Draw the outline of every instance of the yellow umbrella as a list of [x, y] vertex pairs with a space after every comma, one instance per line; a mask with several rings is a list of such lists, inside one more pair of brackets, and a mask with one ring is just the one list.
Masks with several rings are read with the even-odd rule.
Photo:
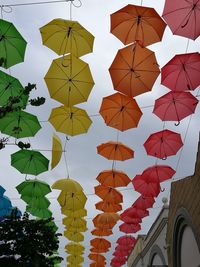
[[82, 245], [78, 243], [72, 242], [68, 243], [65, 247], [65, 251], [69, 254], [78, 255], [84, 254], [85, 247]]
[[76, 210], [83, 209], [85, 205], [87, 198], [83, 192], [82, 191], [78, 191], [75, 193], [70, 193], [68, 192], [66, 193], [62, 191], [58, 197], [57, 199], [62, 208], [63, 206], [65, 210], [75, 211]]
[[69, 193], [74, 193], [80, 191], [84, 190], [83, 189], [79, 183], [72, 179], [68, 178], [63, 178], [65, 179], [60, 179], [55, 182], [54, 183], [52, 186], [53, 189], [58, 189], [62, 191], [62, 192]]
[[52, 109], [51, 116], [50, 114], [49, 121], [57, 131], [68, 135], [73, 136], [85, 133], [87, 132], [92, 122], [85, 110], [76, 107], [72, 107], [60, 106], [60, 107]]
[[75, 57], [70, 54], [61, 58], [55, 59], [52, 63], [47, 73], [44, 78], [48, 88], [50, 96], [54, 99], [62, 103], [67, 106], [71, 106], [79, 103], [86, 102], [93, 87], [94, 83], [89, 67], [87, 63]]
[[62, 154], [62, 144], [60, 138], [55, 134], [53, 134], [52, 143], [52, 154], [51, 165], [51, 169], [55, 168], [59, 162], [61, 158]]
[[67, 20], [59, 19], [55, 19], [40, 28], [43, 44], [45, 45], [54, 51], [59, 55], [65, 55], [63, 54], [71, 53], [78, 57], [88, 53], [91, 53], [93, 49], [94, 36], [90, 33], [81, 25], [76, 21]]
[[78, 232], [85, 232], [89, 229], [85, 226], [87, 225], [81, 225], [83, 226], [79, 225], [81, 226], [74, 226], [68, 227], [70, 228], [65, 227], [65, 230], [71, 232], [77, 231]]
[[84, 227], [86, 227], [87, 222], [85, 221], [87, 220], [80, 218], [76, 218], [76, 219], [74, 218], [66, 217], [62, 219], [63, 224], [67, 227], [65, 228], [79, 228], [77, 229]]
[[81, 256], [70, 255], [67, 257], [67, 261], [72, 264], [78, 264], [84, 262], [84, 258]]
[[82, 265], [80, 264], [73, 264], [69, 263], [68, 265], [67, 263], [67, 267], [82, 267]]
[[81, 233], [75, 230], [73, 231], [65, 230], [64, 232], [64, 236], [68, 239], [75, 242], [82, 242], [84, 239], [84, 235]]
[[66, 209], [64, 208], [66, 207], [62, 207], [61, 209], [62, 213], [63, 214], [69, 217], [70, 218], [79, 218], [87, 216], [87, 210], [85, 209], [81, 209], [73, 211]]

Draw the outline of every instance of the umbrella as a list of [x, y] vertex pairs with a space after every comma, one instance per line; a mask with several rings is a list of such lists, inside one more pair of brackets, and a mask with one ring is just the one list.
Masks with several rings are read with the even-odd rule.
[[156, 59], [154, 52], [146, 48], [141, 46], [137, 42], [136, 44], [128, 46], [124, 48], [119, 50], [114, 60], [109, 69], [114, 89], [123, 93], [128, 96], [133, 97], [142, 94], [151, 90], [160, 72]]
[[59, 162], [61, 158], [62, 154], [62, 143], [59, 137], [55, 134], [53, 134], [52, 141], [52, 154], [51, 165], [51, 169], [55, 168]]
[[199, 0], [176, 0], [174, 1], [166, 0], [162, 16], [167, 23], [171, 30], [172, 30], [173, 34], [189, 38], [193, 40], [195, 40], [200, 34], [200, 4]]
[[110, 248], [111, 247], [111, 243], [109, 241], [104, 238], [95, 238], [90, 241], [91, 246], [92, 246], [97, 249], [104, 250], [104, 249], [106, 250]]
[[122, 203], [123, 201], [123, 195], [117, 190], [111, 187], [107, 187], [102, 185], [99, 185], [94, 187], [95, 191], [95, 194], [105, 201], [108, 202], [115, 204]]
[[152, 197], [146, 197], [140, 196], [132, 205], [132, 207], [135, 207], [137, 209], [145, 210], [153, 207], [154, 202], [155, 204], [155, 199]]
[[4, 194], [6, 190], [0, 185], [0, 197], [4, 195], [2, 194]]
[[93, 253], [105, 253], [109, 251], [109, 248], [94, 248], [94, 247], [89, 250]]
[[36, 197], [24, 195], [22, 195], [21, 198], [23, 200], [31, 207], [34, 208], [43, 209], [47, 209], [49, 207], [50, 203], [50, 201], [45, 197], [44, 196]]
[[157, 197], [160, 192], [160, 185], [158, 180], [156, 183], [155, 178], [146, 176], [144, 179], [142, 175], [137, 175], [133, 178], [132, 183], [133, 185], [135, 190], [140, 193], [144, 197]]
[[63, 209], [63, 210], [67, 209], [68, 210], [74, 211], [76, 210], [83, 209], [85, 205], [87, 199], [85, 195], [82, 191], [77, 191], [76, 193], [64, 192], [62, 191], [58, 197], [57, 199], [59, 203]]
[[135, 41], [140, 41], [144, 47], [157, 42], [161, 41], [166, 25], [165, 23], [156, 11], [152, 8], [133, 5], [129, 4], [111, 15], [111, 32], [118, 38], [126, 45], [134, 42]]
[[132, 207], [128, 208], [125, 210], [123, 212], [120, 216], [126, 217], [127, 215], [127, 217], [136, 218], [141, 218], [141, 219], [147, 216], [149, 216], [149, 211], [147, 210], [138, 209], [138, 208], [131, 206]]
[[138, 224], [142, 222], [142, 219], [140, 218], [136, 218], [121, 214], [120, 217], [120, 219], [124, 222], [128, 224]]
[[[11, 202], [9, 198], [5, 196], [1, 196], [0, 199], [0, 211], [5, 210], [9, 210], [12, 206]], [[2, 216], [1, 214], [0, 216]]]
[[5, 20], [1, 19], [0, 20], [0, 54], [3, 61], [2, 67], [6, 68], [7, 69], [14, 65], [24, 61], [24, 56], [27, 43], [21, 35], [17, 30], [13, 24]]
[[52, 186], [53, 189], [57, 189], [63, 191], [61, 192], [70, 193], [74, 193], [80, 191], [84, 190], [83, 189], [80, 184], [76, 181], [72, 179], [68, 178], [63, 178], [65, 179], [60, 179], [55, 182], [54, 183]]
[[107, 125], [111, 127], [115, 128], [121, 131], [125, 131], [131, 128], [133, 128], [137, 127], [140, 119], [142, 115], [143, 114], [138, 105], [136, 101], [132, 98], [128, 96], [120, 94], [121, 93], [116, 93], [114, 94], [103, 98], [99, 113], [100, 113], [104, 120], [106, 124]]
[[39, 197], [44, 196], [51, 192], [51, 189], [49, 185], [45, 182], [36, 179], [34, 180], [28, 180], [23, 182], [16, 186], [16, 188], [19, 193], [20, 194], [24, 196], [35, 197]]
[[32, 215], [42, 219], [48, 218], [52, 217], [52, 212], [48, 209], [46, 208], [42, 209], [44, 208], [39, 209], [41, 208], [34, 208], [30, 206], [27, 206], [26, 209], [26, 211], [32, 214]]
[[75, 230], [73, 231], [65, 230], [64, 232], [64, 236], [68, 239], [75, 242], [82, 242], [84, 239], [84, 235], [79, 232]]
[[89, 229], [85, 226], [87, 225], [76, 225], [78, 226], [74, 226], [66, 227], [68, 226], [65, 227], [66, 231], [72, 232], [76, 231], [77, 232], [85, 232]]
[[94, 226], [97, 227], [108, 229], [112, 229], [119, 219], [119, 215], [115, 213], [105, 212], [97, 215], [96, 216], [93, 220]]
[[79, 256], [74, 255], [70, 255], [67, 257], [67, 261], [72, 264], [76, 266], [76, 264], [78, 264], [84, 262], [84, 258], [83, 257], [79, 255]]
[[40, 28], [43, 44], [45, 45], [54, 51], [59, 55], [63, 55], [69, 53], [71, 53], [78, 57], [88, 53], [91, 53], [93, 49], [94, 36], [90, 33], [81, 25], [76, 21], [60, 19], [55, 19]]
[[88, 130], [92, 122], [85, 110], [76, 107], [72, 107], [60, 106], [61, 107], [53, 108], [49, 118], [49, 121], [57, 131], [63, 133], [67, 135], [73, 136], [85, 133], [87, 133]]
[[175, 55], [166, 65], [162, 67], [161, 72], [161, 83], [173, 91], [180, 91], [193, 90], [197, 88], [200, 84], [200, 55], [197, 51], [196, 53], [192, 53]]
[[122, 210], [122, 206], [121, 204], [117, 204], [110, 202], [104, 201], [99, 201], [101, 202], [97, 202], [95, 205], [96, 209], [106, 212], [117, 212]]
[[36, 116], [26, 112], [19, 110], [21, 111], [15, 111], [7, 113], [3, 118], [0, 118], [0, 131], [5, 134], [12, 136], [16, 138], [30, 137], [35, 136], [35, 135], [41, 128], [41, 126]]
[[62, 219], [62, 223], [68, 228], [79, 228], [86, 227], [86, 225], [87, 223], [85, 219], [79, 218], [74, 218], [66, 217]]
[[16, 107], [14, 106], [25, 108], [26, 105], [28, 100], [28, 95], [23, 94], [24, 89], [19, 80], [12, 76], [0, 71], [0, 105], [3, 106], [9, 104], [10, 97], [17, 98], [17, 103], [13, 104], [13, 107]]
[[144, 146], [148, 155], [151, 155], [158, 158], [165, 159], [169, 156], [176, 155], [176, 154], [178, 151], [183, 145], [182, 138], [181, 140], [181, 135], [175, 132], [168, 130], [164, 130], [157, 132], [150, 135], [146, 141], [145, 140]]
[[120, 225], [119, 228], [121, 232], [128, 233], [135, 233], [141, 230], [141, 228], [140, 224], [130, 224], [124, 223]]
[[105, 267], [106, 266], [106, 262], [101, 262], [99, 263], [95, 261], [94, 261], [88, 266], [93, 267]]
[[86, 102], [93, 87], [94, 83], [88, 64], [81, 60], [75, 57], [70, 54], [64, 57], [53, 60], [53, 61], [47, 73], [44, 78], [48, 88], [50, 96], [54, 99], [62, 103], [67, 106], [71, 106], [79, 103]]
[[99, 236], [109, 236], [113, 234], [113, 233], [111, 229], [108, 229], [102, 226], [103, 227], [99, 227], [91, 231], [92, 235]]
[[82, 245], [77, 243], [71, 242], [69, 243], [65, 246], [66, 253], [67, 252], [69, 254], [77, 255], [84, 254], [85, 247]]
[[61, 208], [62, 214], [63, 214], [69, 217], [70, 218], [81, 218], [87, 216], [87, 210], [85, 209], [81, 209], [73, 211], [65, 209], [65, 207], [63, 207]]
[[130, 235], [124, 235], [126, 236], [122, 236], [117, 239], [117, 243], [120, 245], [127, 246], [134, 246], [136, 242], [136, 239]]
[[106, 259], [103, 255], [99, 254], [90, 253], [88, 256], [90, 260], [96, 261], [98, 263], [102, 262], [103, 264], [106, 260]]
[[101, 155], [110, 160], [120, 160], [122, 161], [127, 160], [134, 157], [134, 152], [132, 149], [120, 142], [116, 142], [110, 141], [109, 142], [101, 144], [102, 145], [97, 146], [97, 153]]
[[130, 179], [124, 172], [112, 169], [113, 170], [107, 170], [100, 172], [96, 179], [99, 183], [105, 186], [112, 187], [122, 187], [126, 186], [130, 183]]
[[49, 160], [39, 152], [38, 151], [30, 150], [20, 150], [12, 154], [11, 155], [11, 165], [16, 168], [19, 172], [26, 174], [38, 175], [39, 174], [48, 170], [48, 168]]
[[189, 92], [175, 92], [171, 91], [157, 99], [155, 102], [153, 113], [159, 117], [162, 121], [175, 121], [179, 122], [175, 125], [178, 125], [182, 119], [194, 113], [198, 102], [197, 98], [196, 98]]
[[152, 166], [147, 168], [143, 171], [142, 176], [143, 179], [151, 179], [152, 181], [160, 183], [165, 181], [171, 178], [177, 172], [174, 169], [167, 165], [154, 165]]

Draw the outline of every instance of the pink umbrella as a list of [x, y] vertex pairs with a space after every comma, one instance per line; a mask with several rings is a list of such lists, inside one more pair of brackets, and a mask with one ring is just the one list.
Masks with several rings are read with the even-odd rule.
[[124, 223], [119, 226], [120, 231], [124, 232], [125, 233], [135, 233], [141, 230], [141, 228], [140, 224], [130, 224]]
[[167, 165], [154, 165], [152, 166], [147, 168], [143, 171], [142, 175], [141, 175], [143, 179], [151, 179], [149, 180], [157, 182], [159, 183], [163, 182], [171, 178], [177, 172], [169, 166]]
[[138, 209], [145, 210], [149, 208], [153, 207], [154, 202], [155, 204], [155, 199], [152, 197], [146, 197], [140, 196], [132, 205], [132, 207], [134, 207]]

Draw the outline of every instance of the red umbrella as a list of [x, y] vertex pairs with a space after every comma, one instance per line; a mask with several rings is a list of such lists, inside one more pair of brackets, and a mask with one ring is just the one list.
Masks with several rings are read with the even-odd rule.
[[148, 155], [151, 155], [158, 158], [165, 159], [169, 156], [174, 155], [178, 152], [178, 151], [183, 145], [182, 138], [181, 140], [181, 135], [175, 132], [168, 130], [165, 130], [161, 131], [151, 134], [146, 141], [145, 140], [144, 146]]
[[145, 178], [141, 175], [137, 175], [133, 178], [132, 183], [134, 187], [137, 192], [141, 193], [142, 196], [147, 197], [157, 197], [160, 192], [160, 185], [158, 181], [156, 182], [155, 183], [155, 178], [149, 177], [145, 177]]
[[120, 245], [127, 246], [134, 246], [136, 242], [136, 239], [130, 235], [124, 235], [126, 236], [121, 236], [121, 237], [117, 239], [117, 243]]
[[125, 215], [120, 215], [120, 219], [124, 222], [130, 224], [137, 224], [142, 222], [141, 218], [135, 218]]
[[141, 228], [140, 224], [130, 224], [124, 223], [119, 226], [120, 231], [124, 232], [125, 233], [135, 233], [141, 230]]
[[152, 207], [153, 207], [154, 202], [155, 204], [155, 199], [152, 197], [146, 197], [140, 196], [132, 205], [132, 207], [135, 207], [137, 209], [146, 210]]
[[165, 181], [171, 178], [177, 172], [169, 166], [167, 165], [154, 165], [152, 166], [147, 168], [143, 171], [142, 175], [141, 175], [143, 179], [149, 179], [156, 182], [156, 181], [160, 183]]
[[180, 54], [173, 57], [161, 70], [161, 84], [162, 84], [167, 87], [173, 91], [180, 91], [193, 90], [197, 88], [200, 84], [200, 55], [197, 51], [196, 53]]
[[195, 109], [198, 103], [198, 100], [189, 92], [175, 92], [171, 91], [156, 100], [153, 112], [156, 115], [163, 121], [178, 121], [178, 125], [182, 119], [190, 115], [195, 112]]
[[194, 40], [200, 35], [200, 1], [198, 0], [166, 0], [162, 16], [167, 23], [171, 30], [172, 30], [173, 34], [183, 36], [191, 39]]
[[[128, 255], [128, 253], [132, 250], [132, 246], [118, 245], [117, 245], [115, 249], [115, 253], [116, 251], [119, 255], [121, 251], [122, 252], [126, 253], [127, 254], [123, 256], [123, 257]], [[113, 254], [114, 256], [114, 253]]]
[[122, 216], [126, 216], [134, 218], [143, 218], [147, 216], [149, 216], [149, 211], [147, 210], [138, 209], [134, 207], [129, 207], [131, 208], [128, 208], [125, 210], [124, 211], [121, 215]]

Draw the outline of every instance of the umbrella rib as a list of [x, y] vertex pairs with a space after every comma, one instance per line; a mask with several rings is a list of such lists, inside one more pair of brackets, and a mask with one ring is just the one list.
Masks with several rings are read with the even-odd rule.
[[186, 7], [178, 8], [163, 14], [162, 17], [163, 15], [163, 17], [173, 13], [181, 10], [185, 10], [186, 9], [187, 11], [188, 7], [189, 6]]
[[11, 44], [10, 45], [14, 47], [20, 56], [22, 60], [24, 57], [20, 52], [16, 46], [8, 39], [6, 37], [7, 42]]
[[[150, 57], [155, 54], [154, 53], [154, 52], [151, 51], [150, 54], [143, 59], [136, 65], [135, 64], [134, 68], [138, 68], [136, 67], [138, 66], [144, 62]], [[157, 63], [157, 62], [156, 61], [156, 63]]]
[[70, 75], [64, 71], [64, 68], [63, 68], [58, 64], [56, 60], [54, 60], [54, 64], [58, 65], [57, 66], [65, 76], [69, 79], [70, 77]]

